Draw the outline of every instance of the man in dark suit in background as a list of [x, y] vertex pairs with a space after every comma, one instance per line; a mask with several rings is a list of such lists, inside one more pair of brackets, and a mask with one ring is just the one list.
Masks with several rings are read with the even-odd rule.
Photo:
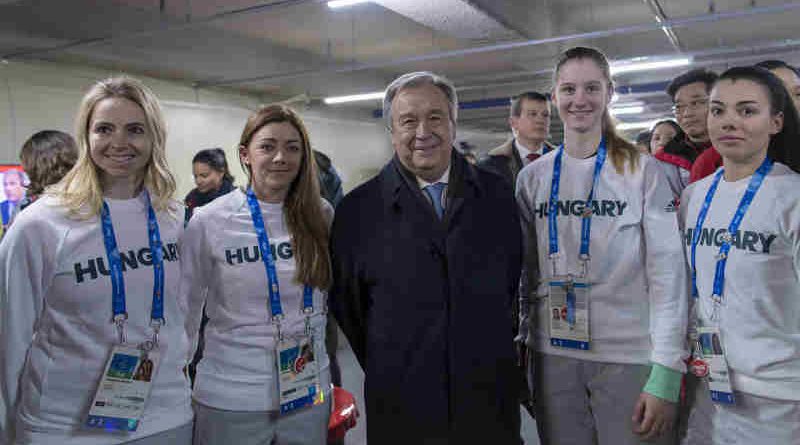
[[368, 442], [382, 445], [420, 443], [431, 445], [471, 443], [519, 444], [518, 372], [515, 366], [511, 306], [517, 292], [522, 260], [521, 230], [511, 187], [498, 176], [470, 165], [453, 147], [458, 106], [455, 90], [448, 80], [430, 72], [403, 74], [388, 86], [382, 105], [396, 155], [377, 176], [348, 194], [338, 206], [332, 230], [333, 283], [328, 302], [365, 372]]
[[529, 163], [552, 150], [554, 148], [546, 141], [549, 136], [551, 103], [546, 95], [532, 91], [528, 91], [515, 96], [511, 102], [509, 122], [512, 129], [513, 137], [503, 144], [491, 150], [486, 158], [480, 161], [478, 165], [502, 175], [515, 188], [517, 175], [521, 169]]
[[[528, 91], [515, 96], [511, 101], [509, 123], [512, 130], [513, 137], [503, 144], [491, 150], [486, 158], [480, 161], [478, 165], [502, 176], [510, 183], [511, 187], [515, 189], [517, 176], [520, 170], [543, 155], [554, 149], [547, 141], [551, 122], [550, 110], [551, 104], [549, 97], [541, 93], [533, 91]], [[520, 310], [520, 304], [527, 304], [527, 297], [521, 300], [515, 300], [512, 308], [514, 319], [513, 331], [517, 342], [518, 358], [518, 365], [520, 369], [520, 378], [524, 379], [527, 374], [525, 367], [527, 363], [527, 349], [522, 338], [517, 336]], [[526, 392], [521, 395], [520, 401], [529, 413], [533, 413], [531, 395]]]
[[25, 177], [23, 171], [11, 169], [6, 171], [3, 175], [3, 186], [6, 199], [0, 203], [0, 214], [2, 217], [3, 228], [5, 229], [11, 221], [15, 209], [25, 194]]

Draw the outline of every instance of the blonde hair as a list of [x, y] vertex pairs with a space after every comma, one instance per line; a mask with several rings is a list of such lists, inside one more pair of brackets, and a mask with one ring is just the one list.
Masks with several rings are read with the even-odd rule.
[[89, 141], [91, 118], [97, 103], [108, 98], [122, 98], [132, 101], [141, 107], [145, 116], [145, 124], [152, 148], [142, 181], [144, 188], [148, 190], [155, 211], [173, 211], [172, 198], [176, 188], [176, 182], [168, 166], [165, 149], [166, 137], [166, 124], [158, 100], [152, 91], [138, 80], [125, 76], [110, 78], [97, 82], [85, 95], [79, 107], [75, 125], [80, 154], [76, 164], [54, 188], [53, 192], [61, 201], [71, 216], [86, 219], [100, 215], [103, 202], [103, 191], [97, 166], [91, 158]]
[[[616, 123], [610, 114], [607, 106], [602, 115], [602, 135], [605, 139], [608, 155], [618, 173], [624, 174], [626, 163], [629, 163], [631, 173], [638, 167], [639, 153], [635, 146], [622, 137], [616, 130]], [[554, 89], [557, 84], [559, 71], [566, 62], [577, 59], [588, 59], [593, 61], [601, 70], [607, 82], [607, 88], [613, 92], [614, 86], [610, 71], [610, 66], [605, 55], [597, 49], [585, 47], [573, 47], [563, 52], [559, 58], [554, 71], [553, 80]]]
[[[307, 284], [320, 289], [327, 289], [331, 283], [331, 269], [329, 257], [329, 226], [322, 209], [322, 199], [319, 186], [318, 169], [309, 140], [308, 133], [300, 117], [291, 109], [285, 106], [276, 104], [262, 107], [252, 114], [248, 119], [241, 136], [239, 145], [240, 149], [248, 147], [254, 134], [266, 125], [273, 123], [289, 122], [300, 134], [302, 145], [302, 160], [298, 174], [290, 186], [284, 205], [287, 224], [290, 233], [297, 266], [295, 279], [298, 283]], [[248, 177], [248, 185], [252, 185], [252, 169], [240, 158], [240, 162]]]

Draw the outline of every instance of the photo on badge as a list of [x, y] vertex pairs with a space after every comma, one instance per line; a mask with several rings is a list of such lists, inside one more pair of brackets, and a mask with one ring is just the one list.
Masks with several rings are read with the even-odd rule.
[[295, 346], [281, 347], [279, 351], [280, 371], [282, 378], [287, 378], [293, 380], [306, 378], [313, 374], [313, 367], [315, 359], [313, 349], [313, 345], [308, 341], [303, 341]]
[[107, 372], [107, 377], [123, 380], [131, 380], [134, 374], [134, 371], [139, 360], [139, 356], [130, 355], [117, 352], [113, 356]]
[[138, 381], [150, 382], [152, 378], [154, 368], [154, 364], [148, 353], [144, 352], [141, 357], [141, 361], [132, 379]]

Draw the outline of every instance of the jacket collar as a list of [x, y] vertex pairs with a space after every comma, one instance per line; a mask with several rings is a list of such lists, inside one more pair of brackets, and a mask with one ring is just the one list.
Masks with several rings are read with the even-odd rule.
[[[481, 196], [485, 193], [478, 179], [477, 169], [467, 161], [454, 147], [451, 156], [451, 162], [448, 189], [448, 206], [447, 213], [452, 214], [460, 205], [459, 201], [470, 195]], [[388, 206], [399, 205], [400, 197], [403, 192], [409, 192], [425, 204], [426, 208], [430, 206], [422, 194], [414, 175], [402, 165], [396, 153], [391, 161], [381, 170], [380, 177], [382, 178], [384, 199]]]

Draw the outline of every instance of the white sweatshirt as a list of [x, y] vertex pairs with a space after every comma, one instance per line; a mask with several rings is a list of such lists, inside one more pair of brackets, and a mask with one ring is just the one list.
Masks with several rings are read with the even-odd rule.
[[[117, 342], [117, 330], [112, 322], [112, 287], [99, 216], [83, 221], [68, 218], [65, 209], [57, 204], [56, 198], [42, 197], [20, 214], [0, 245], [0, 389], [0, 429], [4, 443], [112, 444], [125, 442], [182, 426], [192, 421], [189, 384], [182, 371], [187, 359], [188, 341], [184, 328], [185, 304], [178, 300], [179, 268], [177, 241], [182, 230], [183, 207], [176, 203], [175, 215], [157, 214], [164, 253], [165, 284], [164, 311], [166, 322], [160, 332], [161, 362], [141, 424], [135, 434], [119, 435], [87, 431], [82, 427], [112, 346]], [[149, 326], [154, 276], [148, 240], [146, 206], [143, 195], [129, 200], [107, 200], [123, 262], [128, 318], [126, 333], [129, 344], [135, 345], [152, 338], [152, 330]], [[7, 437], [16, 427], [16, 443]]]
[[[182, 262], [183, 293], [189, 302], [187, 331], [196, 338], [204, 302], [209, 321], [205, 329], [205, 343], [203, 357], [198, 365], [193, 397], [198, 402], [218, 409], [238, 411], [275, 411], [279, 409], [275, 357], [276, 328], [271, 321], [266, 271], [260, 256], [257, 238], [245, 193], [238, 189], [196, 210], [187, 227], [182, 243]], [[302, 313], [303, 286], [294, 281], [295, 263], [289, 233], [285, 222], [282, 204], [259, 202], [276, 263], [282, 307], [285, 317], [281, 328], [287, 338], [304, 332], [305, 317]], [[314, 354], [320, 365], [322, 386], [328, 395], [330, 384], [329, 364], [325, 348], [326, 294], [315, 288], [313, 295], [314, 310], [311, 320], [314, 336]], [[332, 208], [322, 199], [325, 215], [329, 223], [333, 214]]]
[[[538, 282], [528, 289], [523, 279], [522, 295], [534, 297], [530, 310], [531, 324], [527, 344], [543, 353], [595, 361], [631, 364], [657, 363], [684, 373], [688, 296], [687, 275], [672, 194], [656, 160], [646, 155], [640, 155], [638, 169], [632, 173], [627, 165], [624, 175], [618, 174], [609, 156], [601, 172], [595, 192], [594, 214], [592, 218], [590, 249], [590, 317], [591, 351], [582, 351], [550, 346], [549, 338], [548, 283], [553, 277], [549, 248], [548, 210], [554, 161], [557, 151], [553, 151], [523, 169], [517, 179], [517, 199], [523, 224], [527, 231], [534, 230], [538, 254]], [[580, 274], [579, 252], [582, 208], [591, 186], [596, 158], [576, 159], [563, 152], [557, 223], [559, 245], [558, 274]]]
[[[720, 320], [721, 339], [727, 358], [735, 390], [764, 397], [785, 400], [800, 401], [800, 176], [784, 165], [776, 163], [758, 191], [742, 221], [728, 255]], [[698, 289], [701, 297], [696, 312], [702, 323], [712, 325], [709, 319], [713, 306], [710, 300], [721, 237], [726, 230], [750, 181], [748, 177], [734, 182], [720, 181], [706, 218], [696, 252]], [[680, 210], [687, 258], [691, 255], [691, 238], [697, 222], [697, 216], [714, 176], [710, 176], [690, 185], [683, 193]]]
[[676, 165], [664, 161], [656, 160], [656, 161], [661, 167], [669, 187], [676, 198], [680, 197], [682, 192], [689, 183], [690, 181], [690, 171]]

